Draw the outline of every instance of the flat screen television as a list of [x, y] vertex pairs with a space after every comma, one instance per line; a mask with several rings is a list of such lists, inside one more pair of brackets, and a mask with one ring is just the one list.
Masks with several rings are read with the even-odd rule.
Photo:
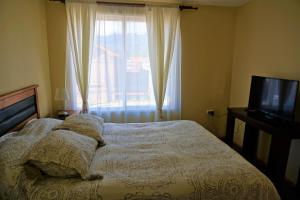
[[294, 121], [295, 115], [295, 111], [297, 96], [298, 91], [299, 81], [265, 77], [256, 76], [252, 76], [251, 86], [248, 107], [248, 112], [261, 114], [265, 117], [269, 119], [279, 119], [283, 121], [287, 121], [290, 122]]

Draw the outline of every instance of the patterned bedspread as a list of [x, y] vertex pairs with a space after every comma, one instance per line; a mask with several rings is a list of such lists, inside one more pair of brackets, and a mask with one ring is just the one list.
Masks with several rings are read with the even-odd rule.
[[269, 179], [230, 148], [197, 123], [190, 121], [172, 121], [166, 122], [131, 124], [105, 124], [104, 133], [105, 146], [98, 149], [91, 165], [91, 171], [103, 174], [103, 180], [85, 181], [75, 178], [66, 179], [60, 178], [52, 178], [33, 180], [23, 176], [21, 184], [29, 199], [68, 199], [72, 200], [81, 199], [126, 200], [229, 200], [235, 199], [248, 200], [275, 200], [280, 199], [275, 188]]

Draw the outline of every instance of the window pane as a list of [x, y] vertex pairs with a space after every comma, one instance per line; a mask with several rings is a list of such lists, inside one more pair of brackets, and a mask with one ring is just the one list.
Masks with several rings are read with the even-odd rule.
[[128, 109], [134, 109], [139, 108], [142, 106], [155, 106], [152, 84], [152, 80], [148, 53], [147, 32], [145, 20], [143, 17], [133, 17], [113, 15], [106, 16], [100, 15], [102, 16], [97, 16], [97, 20], [95, 30], [95, 37], [93, 51], [90, 80], [89, 97], [89, 103], [91, 107], [96, 107], [98, 106], [110, 108], [117, 108], [128, 107]]
[[127, 76], [126, 81], [126, 85], [127, 89], [126, 96], [127, 101], [126, 102], [128, 106], [145, 105], [155, 105], [153, 96], [152, 80], [151, 76], [150, 63], [148, 53], [148, 45], [147, 36], [146, 23], [137, 21], [127, 21], [126, 24], [126, 72]]

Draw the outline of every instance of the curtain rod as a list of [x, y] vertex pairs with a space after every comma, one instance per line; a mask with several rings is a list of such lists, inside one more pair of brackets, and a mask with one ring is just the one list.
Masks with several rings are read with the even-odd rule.
[[[101, 4], [114, 5], [127, 6], [131, 6], [144, 7], [147, 5], [144, 3], [130, 3], [114, 2], [98, 1], [96, 1], [97, 4]], [[185, 10], [198, 10], [198, 7], [182, 5], [179, 5], [179, 9], [180, 11]], [[50, 0], [48, 1], [60, 2], [64, 4], [65, 4], [65, 0]]]

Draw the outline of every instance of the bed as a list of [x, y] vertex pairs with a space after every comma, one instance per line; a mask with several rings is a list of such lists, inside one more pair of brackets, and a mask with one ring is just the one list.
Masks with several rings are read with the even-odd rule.
[[[276, 200], [280, 198], [274, 186], [268, 178], [229, 147], [200, 125], [192, 121], [178, 120], [180, 121], [172, 121], [149, 123], [123, 124], [104, 123], [103, 139], [107, 145], [97, 148], [90, 166], [90, 171], [101, 174], [104, 178], [92, 180], [84, 180], [77, 178], [36, 177], [34, 172], [29, 176], [23, 174], [24, 164], [18, 161], [21, 151], [40, 139], [34, 132], [19, 136], [12, 134], [5, 134], [0, 139], [0, 170], [5, 173], [0, 174], [0, 190], [2, 199], [67, 199], [140, 200], [184, 200], [188, 199], [203, 200], [212, 199], [216, 200], [237, 199]], [[34, 113], [28, 112], [18, 124], [13, 123], [14, 127], [6, 128], [10, 132], [30, 118], [38, 115], [36, 92], [35, 86], [29, 96], [35, 100], [32, 105], [35, 109]], [[17, 142], [13, 145], [3, 145], [10, 139]], [[51, 130], [51, 125], [47, 124], [42, 131]], [[15, 102], [7, 107], [23, 101], [29, 97], [25, 95], [27, 97]], [[6, 119], [12, 123], [11, 116]], [[5, 111], [6, 106], [0, 108]], [[0, 120], [0, 126], [4, 122]], [[18, 137], [17, 141], [14, 137]]]

